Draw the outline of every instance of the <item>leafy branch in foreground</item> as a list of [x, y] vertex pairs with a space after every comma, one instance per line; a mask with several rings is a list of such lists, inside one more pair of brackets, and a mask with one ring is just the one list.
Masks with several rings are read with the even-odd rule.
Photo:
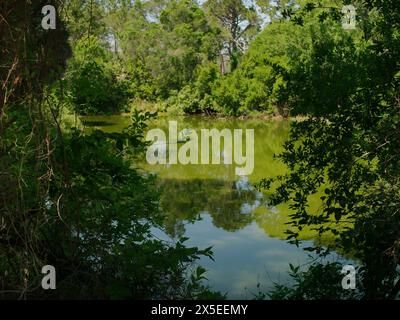
[[[400, 143], [398, 137], [400, 130], [399, 77], [400, 45], [398, 39], [400, 16], [395, 9], [396, 1], [366, 1], [361, 4], [373, 13], [374, 27], [358, 41], [354, 42], [355, 50], [351, 63], [357, 77], [354, 85], [335, 102], [326, 104], [323, 108], [310, 113], [306, 120], [293, 123], [290, 139], [285, 145], [285, 151], [278, 156], [290, 168], [290, 173], [276, 179], [277, 186], [266, 180], [259, 186], [276, 187], [272, 203], [289, 202], [291, 210], [291, 230], [288, 238], [296, 243], [300, 241], [303, 228], [312, 228], [322, 235], [332, 234], [335, 241], [327, 246], [355, 259], [360, 265], [359, 271], [361, 296], [370, 299], [394, 299], [400, 292], [399, 270], [400, 212], [400, 179], [399, 175], [400, 159]], [[340, 60], [341, 52], [346, 49], [333, 47], [331, 51], [322, 50], [318, 41], [311, 46], [315, 57], [309, 60], [298, 70], [292, 69], [290, 75], [292, 81], [298, 76], [309, 85], [320, 81], [320, 61], [324, 61], [324, 77], [333, 75], [335, 70], [348, 63], [347, 59]], [[307, 101], [313, 106], [318, 105], [320, 91], [306, 93], [322, 86], [324, 92], [333, 92], [329, 82], [321, 82], [319, 86], [309, 86], [307, 90], [294, 90], [298, 101]], [[318, 195], [322, 205], [316, 210], [309, 207], [309, 200], [311, 195]], [[322, 250], [318, 244], [314, 249]]]

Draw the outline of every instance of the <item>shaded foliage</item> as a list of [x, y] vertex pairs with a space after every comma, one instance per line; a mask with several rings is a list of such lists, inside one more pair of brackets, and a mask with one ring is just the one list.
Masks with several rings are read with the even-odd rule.
[[[55, 33], [41, 29], [39, 12], [44, 3], [27, 1], [1, 3], [7, 18], [1, 20], [2, 31], [2, 69], [1, 78], [5, 89], [0, 117], [0, 174], [2, 182], [0, 188], [1, 203], [0, 264], [0, 297], [5, 298], [175, 298], [221, 297], [218, 293], [212, 292], [201, 284], [205, 270], [192, 264], [202, 255], [211, 257], [211, 250], [185, 247], [183, 238], [172, 244], [152, 237], [151, 230], [160, 226], [162, 219], [158, 205], [158, 192], [154, 186], [154, 178], [143, 176], [133, 165], [136, 159], [146, 148], [142, 134], [148, 120], [155, 115], [148, 113], [133, 113], [131, 126], [120, 134], [107, 134], [96, 130], [88, 136], [77, 128], [64, 130], [62, 113], [63, 97], [51, 93], [55, 82], [60, 79], [64, 70], [66, 55], [69, 51], [62, 19], [57, 19], [59, 27]], [[45, 291], [41, 288], [41, 267], [49, 264], [54, 265], [57, 272], [57, 290]], [[88, 89], [84, 82], [77, 90]], [[57, 82], [60, 88], [64, 85]]]
[[[375, 12], [373, 19], [375, 26], [360, 41], [359, 47], [364, 48], [359, 57], [353, 60], [354, 66], [365, 75], [357, 79], [357, 88], [345, 92], [340, 101], [330, 103], [318, 113], [321, 117], [310, 117], [304, 121], [295, 123], [292, 128], [290, 140], [285, 144], [285, 151], [279, 156], [292, 172], [278, 178], [279, 183], [273, 202], [289, 201], [293, 212], [291, 225], [297, 229], [288, 235], [290, 240], [297, 244], [299, 232], [306, 226], [310, 226], [322, 234], [333, 233], [337, 240], [332, 247], [356, 258], [360, 265], [359, 275], [362, 289], [362, 297], [372, 299], [395, 298], [399, 293], [398, 253], [399, 233], [399, 201], [399, 145], [397, 137], [399, 130], [399, 83], [397, 74], [399, 69], [399, 42], [394, 40], [398, 36], [399, 16], [394, 10], [395, 2], [366, 1], [361, 4], [368, 10]], [[311, 212], [308, 205], [309, 196], [322, 189], [324, 194], [321, 198], [323, 205], [317, 212]], [[309, 102], [318, 104], [318, 91]], [[325, 92], [334, 91], [326, 83]], [[312, 248], [318, 252], [324, 248]], [[265, 181], [265, 186], [269, 185], [270, 181]], [[302, 10], [299, 17], [304, 18]]]

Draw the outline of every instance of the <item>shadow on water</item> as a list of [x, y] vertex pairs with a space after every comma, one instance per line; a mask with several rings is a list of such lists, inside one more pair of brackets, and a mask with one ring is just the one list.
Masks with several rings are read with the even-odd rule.
[[83, 125], [89, 127], [103, 127], [115, 125], [116, 123], [104, 121], [90, 121], [82, 120]]
[[130, 117], [115, 115], [110, 116], [81, 116], [80, 119], [82, 123], [85, 127], [87, 132], [90, 133], [92, 130], [97, 129], [110, 133], [113, 132], [119, 132], [128, 126], [131, 122]]
[[[286, 281], [289, 269], [288, 262], [302, 264], [307, 262], [308, 257], [301, 248], [289, 244], [280, 237], [272, 237], [264, 227], [274, 225], [283, 233], [286, 227], [278, 218], [280, 214], [279, 208], [268, 206], [267, 195], [257, 191], [245, 177], [240, 177], [235, 181], [216, 179], [194, 179], [190, 180], [174, 179], [160, 179], [159, 184], [162, 193], [161, 204], [165, 214], [164, 230], [154, 230], [156, 236], [167, 240], [176, 239], [182, 236], [189, 238], [187, 245], [203, 248], [211, 246], [214, 253], [214, 262], [203, 257], [199, 263], [208, 270], [207, 275], [210, 284], [214, 289], [228, 293], [228, 297], [234, 299], [253, 298], [258, 289], [259, 284], [264, 291], [272, 288], [272, 282]], [[309, 246], [313, 241], [305, 241], [303, 246]]]
[[252, 215], [253, 210], [262, 205], [263, 205], [264, 195], [254, 190], [246, 178], [236, 182], [220, 180], [213, 180], [209, 179], [205, 180], [197, 179], [189, 180], [161, 179], [160, 186], [162, 192], [161, 205], [166, 214], [166, 220], [165, 225], [167, 233], [172, 237], [176, 237], [183, 236], [185, 232], [184, 224], [198, 221], [203, 213], [209, 214], [215, 227], [228, 231], [233, 232], [243, 228], [251, 223], [254, 219]]

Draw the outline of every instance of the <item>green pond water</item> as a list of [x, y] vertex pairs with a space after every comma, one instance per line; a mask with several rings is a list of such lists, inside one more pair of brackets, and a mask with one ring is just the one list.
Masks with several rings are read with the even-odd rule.
[[[146, 172], [157, 174], [159, 187], [161, 188], [161, 204], [166, 216], [164, 230], [154, 230], [155, 235], [161, 238], [171, 240], [183, 235], [189, 238], [187, 245], [203, 248], [213, 246], [214, 261], [204, 258], [199, 263], [207, 269], [208, 284], [214, 289], [226, 293], [229, 298], [238, 299], [252, 298], [254, 293], [258, 291], [257, 284], [265, 291], [271, 288], [274, 282], [287, 283], [289, 264], [304, 264], [309, 261], [308, 254], [301, 248], [289, 244], [284, 240], [290, 211], [287, 204], [275, 207], [268, 205], [268, 192], [259, 192], [252, 186], [263, 178], [272, 177], [285, 172], [285, 166], [273, 157], [282, 150], [283, 142], [287, 139], [290, 128], [290, 121], [278, 121], [227, 119], [194, 116], [190, 117], [164, 117], [150, 123], [149, 129], [154, 128], [163, 129], [168, 138], [169, 121], [177, 121], [179, 130], [190, 129], [200, 135], [200, 129], [254, 129], [254, 172], [248, 176], [239, 176], [235, 174], [236, 164], [206, 164], [188, 165], [177, 164], [149, 165], [145, 160], [137, 166]], [[88, 130], [95, 128], [108, 132], [119, 131], [130, 124], [130, 118], [121, 116], [109, 116], [105, 117], [81, 117], [82, 121]], [[303, 235], [304, 242], [303, 246], [309, 246], [313, 240], [313, 234], [306, 231]], [[311, 207], [317, 209], [319, 205], [318, 199], [311, 200]], [[178, 148], [185, 143], [180, 142]]]

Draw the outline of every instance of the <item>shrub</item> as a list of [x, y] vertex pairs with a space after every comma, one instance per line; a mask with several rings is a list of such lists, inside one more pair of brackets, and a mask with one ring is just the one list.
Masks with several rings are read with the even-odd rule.
[[114, 113], [120, 111], [122, 105], [125, 103], [128, 96], [126, 83], [121, 81], [117, 81], [115, 75], [96, 62], [91, 61], [85, 63], [76, 71], [71, 80], [72, 83], [70, 93], [72, 103], [74, 110], [80, 114], [101, 114]]
[[208, 113], [212, 113], [216, 111], [215, 103], [212, 94], [212, 88], [219, 76], [218, 66], [213, 63], [207, 63], [199, 67], [197, 71], [197, 77], [195, 82], [182, 88], [178, 93], [172, 93], [167, 103], [169, 110], [174, 110], [180, 113], [191, 114]]

